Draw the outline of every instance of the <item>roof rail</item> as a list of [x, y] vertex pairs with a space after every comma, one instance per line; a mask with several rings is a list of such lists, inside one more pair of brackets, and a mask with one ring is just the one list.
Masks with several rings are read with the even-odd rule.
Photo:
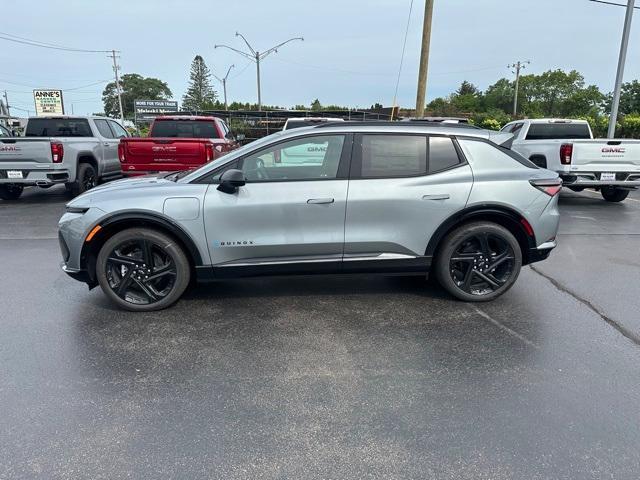
[[396, 126], [400, 127], [417, 126], [434, 127], [458, 129], [482, 129], [474, 125], [462, 123], [448, 123], [428, 121], [417, 120], [409, 122], [392, 121], [384, 120], [374, 120], [370, 121], [364, 121], [324, 122], [312, 127], [315, 128], [326, 128], [336, 126], [344, 127], [353, 125], [354, 126]]

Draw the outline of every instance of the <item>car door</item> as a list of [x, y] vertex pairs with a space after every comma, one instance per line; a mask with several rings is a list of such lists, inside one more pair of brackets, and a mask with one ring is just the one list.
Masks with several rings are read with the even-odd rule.
[[101, 138], [100, 138], [102, 149], [102, 168], [101, 175], [110, 176], [121, 169], [118, 157], [118, 146], [119, 140], [109, 125], [109, 122], [105, 119], [94, 119], [94, 122]]
[[[261, 272], [335, 270], [339, 269], [343, 252], [344, 226], [348, 181], [348, 172], [352, 140], [350, 135], [335, 134], [317, 135], [299, 137], [268, 146], [224, 166], [212, 175], [204, 204], [204, 221], [211, 260], [218, 275], [232, 275], [247, 271], [253, 274]], [[217, 190], [217, 182], [223, 171], [232, 168], [242, 169], [247, 183], [231, 194]]]
[[354, 140], [354, 150], [346, 211], [344, 265], [345, 271], [367, 269], [378, 270], [399, 267], [403, 270], [424, 268], [428, 262], [424, 257], [429, 240], [438, 227], [453, 214], [465, 207], [473, 182], [472, 171], [464, 159], [453, 138], [442, 135], [382, 134], [358, 134]]

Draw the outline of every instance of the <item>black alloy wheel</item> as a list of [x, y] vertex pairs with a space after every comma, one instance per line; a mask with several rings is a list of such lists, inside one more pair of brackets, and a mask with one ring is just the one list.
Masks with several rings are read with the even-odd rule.
[[104, 292], [119, 305], [127, 309], [137, 311], [159, 310], [172, 304], [180, 297], [188, 285], [190, 278], [190, 265], [184, 253], [175, 240], [162, 233], [145, 229], [130, 229], [118, 233], [105, 242], [98, 257], [96, 270], [99, 282]]
[[107, 257], [106, 266], [107, 279], [110, 287], [118, 296], [129, 303], [146, 305], [155, 303], [164, 298], [170, 293], [174, 286], [177, 273], [176, 266], [171, 257], [152, 241], [147, 239], [126, 241], [115, 247]]
[[458, 245], [450, 259], [450, 272], [453, 282], [464, 292], [474, 295], [485, 295], [499, 289], [508, 281], [512, 274], [515, 261], [515, 254], [509, 243], [497, 235], [485, 232], [473, 234], [466, 238]]
[[494, 299], [506, 292], [516, 281], [522, 265], [522, 253], [518, 242], [512, 233], [502, 226], [489, 222], [479, 222], [463, 225], [452, 232], [444, 239], [435, 262], [436, 274], [440, 284], [451, 294], [464, 301], [480, 302]]

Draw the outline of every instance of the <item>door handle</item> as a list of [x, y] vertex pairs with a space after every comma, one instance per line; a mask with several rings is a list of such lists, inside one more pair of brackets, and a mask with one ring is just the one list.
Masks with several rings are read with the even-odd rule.
[[425, 200], [445, 200], [450, 198], [450, 194], [433, 194], [431, 195], [423, 195], [422, 199]]
[[309, 199], [307, 200], [307, 204], [329, 204], [334, 203], [334, 198], [317, 198], [315, 199]]
[[103, 146], [107, 147], [111, 145], [109, 142], [103, 142]]

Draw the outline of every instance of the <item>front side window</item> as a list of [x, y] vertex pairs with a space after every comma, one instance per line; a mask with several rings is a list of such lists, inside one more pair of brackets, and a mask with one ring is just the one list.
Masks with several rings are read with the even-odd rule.
[[95, 124], [101, 136], [105, 138], [115, 138], [113, 133], [110, 128], [107, 122], [107, 120], [100, 119], [96, 119]]
[[425, 175], [427, 170], [427, 142], [425, 136], [417, 135], [378, 135], [362, 135], [361, 150], [361, 169], [360, 176], [364, 178], [378, 178], [412, 176]]
[[10, 132], [6, 128], [1, 125], [0, 126], [0, 137], [9, 137], [11, 136]]
[[301, 180], [314, 180], [333, 179], [337, 178], [339, 165], [345, 140], [344, 135], [324, 135], [320, 136], [305, 137], [281, 143], [267, 148], [246, 157], [239, 162], [237, 167], [243, 171], [247, 182]]
[[125, 138], [129, 136], [127, 131], [118, 123], [114, 121], [109, 121], [109, 123], [117, 138]]

